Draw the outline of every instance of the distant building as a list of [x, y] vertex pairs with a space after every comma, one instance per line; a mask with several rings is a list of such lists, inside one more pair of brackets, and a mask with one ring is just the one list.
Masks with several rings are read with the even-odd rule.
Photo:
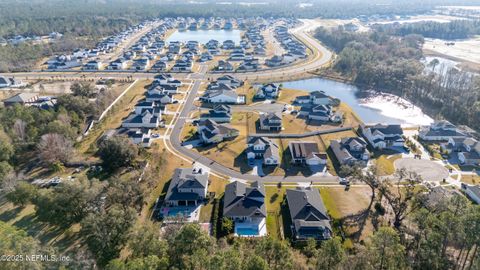
[[38, 99], [39, 98], [37, 94], [31, 93], [20, 93], [4, 100], [3, 102], [5, 106], [14, 106], [12, 105], [18, 104], [23, 106], [27, 106], [35, 103]]

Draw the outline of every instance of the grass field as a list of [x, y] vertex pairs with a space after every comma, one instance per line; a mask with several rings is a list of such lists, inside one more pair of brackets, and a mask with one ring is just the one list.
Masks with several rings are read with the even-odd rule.
[[269, 186], [265, 188], [266, 192], [266, 197], [265, 199], [267, 211], [268, 213], [266, 223], [267, 221], [267, 230], [268, 234], [272, 236], [273, 238], [280, 239], [283, 232], [281, 232], [283, 225], [284, 221], [282, 215], [282, 203], [284, 200], [286, 192], [286, 188], [284, 187], [281, 188]]
[[353, 186], [347, 191], [342, 187], [320, 187], [320, 193], [325, 206], [330, 216], [334, 221], [332, 226], [342, 224], [344, 232], [350, 237], [355, 235], [359, 236], [359, 239], [364, 239], [372, 233], [373, 228], [365, 212], [370, 202], [371, 193], [369, 187], [357, 187]]
[[378, 175], [383, 176], [391, 175], [395, 173], [395, 168], [394, 164], [395, 160], [400, 159], [402, 155], [394, 155], [390, 156], [384, 155], [380, 155], [375, 161], [377, 168]]
[[475, 175], [467, 174], [469, 175], [463, 174], [461, 180], [461, 182], [473, 185], [477, 185], [480, 184], [480, 175]]
[[279, 102], [283, 102], [288, 104], [292, 104], [295, 101], [296, 97], [301, 96], [307, 95], [310, 93], [309, 92], [302, 90], [298, 90], [285, 88], [281, 88], [279, 96], [277, 100]]

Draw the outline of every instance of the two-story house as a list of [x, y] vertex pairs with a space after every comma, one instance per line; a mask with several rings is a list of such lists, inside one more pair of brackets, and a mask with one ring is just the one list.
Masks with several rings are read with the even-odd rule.
[[280, 162], [279, 146], [270, 139], [266, 137], [248, 137], [247, 140], [247, 145], [246, 154], [248, 159], [251, 160], [258, 159], [262, 159], [264, 165], [272, 165], [277, 166]]
[[267, 235], [266, 220], [267, 214], [265, 200], [266, 193], [263, 184], [256, 182], [249, 186], [241, 182], [236, 181], [229, 184], [225, 187], [224, 200], [223, 216], [232, 219], [234, 222], [234, 232], [236, 236], [245, 237], [258, 237]]
[[276, 132], [281, 131], [282, 127], [282, 114], [277, 112], [273, 113], [269, 113], [264, 113], [260, 115], [259, 120], [259, 126], [261, 130], [268, 131], [274, 131]]
[[312, 141], [290, 141], [289, 144], [289, 149], [291, 156], [291, 162], [295, 164], [305, 164], [311, 166], [321, 165], [325, 165], [327, 161], [327, 154], [319, 151], [318, 144]]
[[370, 153], [367, 149], [367, 144], [363, 138], [357, 137], [347, 137], [340, 140], [330, 140], [330, 147], [336, 158], [341, 165], [355, 165], [366, 166], [367, 163], [370, 157]]
[[378, 124], [377, 125], [365, 126], [366, 125], [361, 126], [362, 135], [364, 136], [372, 147], [376, 149], [385, 149], [389, 148], [391, 149], [400, 148], [404, 147], [405, 140], [403, 138], [403, 131], [400, 125], [396, 124], [392, 125]]
[[239, 131], [225, 124], [219, 124], [213, 120], [207, 119], [208, 120], [200, 121], [197, 125], [197, 130], [203, 143], [206, 144], [218, 143], [223, 141], [229, 139], [239, 136]]
[[199, 170], [188, 168], [179, 168], [175, 170], [165, 198], [165, 206], [196, 206], [202, 203], [202, 201], [206, 198], [207, 194], [208, 180], [208, 174], [204, 173]]

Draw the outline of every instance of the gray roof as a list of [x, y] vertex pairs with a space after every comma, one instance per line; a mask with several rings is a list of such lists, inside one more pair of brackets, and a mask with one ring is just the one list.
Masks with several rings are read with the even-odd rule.
[[33, 93], [20, 93], [4, 100], [5, 103], [24, 103], [34, 98], [38, 97], [38, 95]]
[[182, 192], [178, 189], [186, 188], [184, 189], [206, 189], [208, 185], [208, 175], [196, 172], [190, 168], [179, 168], [175, 170], [175, 171], [168, 189], [167, 194], [165, 198], [166, 201], [191, 200], [198, 200], [203, 197], [203, 193], [199, 194], [194, 192]]
[[316, 229], [314, 228], [328, 228], [331, 232], [330, 220], [318, 189], [316, 188], [298, 188], [296, 189], [287, 189], [286, 194], [291, 218], [297, 234], [300, 234], [304, 231], [311, 231]]
[[304, 159], [315, 153], [319, 153], [318, 144], [314, 142], [306, 141], [293, 141], [289, 143], [289, 148], [293, 157], [297, 159]]
[[366, 126], [366, 128], [370, 129], [373, 134], [376, 131], [378, 131], [386, 135], [392, 135], [403, 134], [403, 131], [400, 125], [398, 124], [390, 125], [376, 124], [378, 125], [370, 126]]
[[463, 185], [465, 189], [467, 189], [471, 191], [477, 198], [480, 198], [480, 185]]
[[[360, 160], [364, 154], [370, 153], [366, 150], [367, 144], [362, 138], [356, 137], [349, 137], [343, 138], [339, 141], [337, 140], [330, 140], [330, 147], [335, 155], [337, 159], [341, 164], [346, 163], [352, 163]], [[360, 150], [355, 150], [358, 148]]]
[[240, 217], [244, 216], [248, 217], [252, 216], [259, 217], [266, 217], [267, 214], [264, 199], [265, 201], [265, 190], [263, 185], [257, 182], [253, 183], [251, 187], [247, 187], [247, 185], [240, 182], [236, 181], [229, 184], [225, 187], [224, 202], [224, 206], [223, 215], [227, 217]]

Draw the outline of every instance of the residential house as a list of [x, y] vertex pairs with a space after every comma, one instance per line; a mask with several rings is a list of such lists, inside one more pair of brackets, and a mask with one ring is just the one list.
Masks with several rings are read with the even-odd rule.
[[291, 162], [297, 164], [306, 164], [310, 166], [321, 165], [325, 165], [327, 161], [327, 154], [319, 151], [318, 144], [312, 141], [292, 141], [288, 143], [291, 156]]
[[247, 147], [246, 151], [247, 157], [250, 160], [258, 159], [262, 159], [264, 165], [272, 165], [277, 166], [280, 162], [279, 146], [270, 139], [266, 137], [258, 137], [249, 137], [247, 140]]
[[276, 55], [271, 58], [265, 60], [265, 64], [270, 67], [277, 67], [283, 64], [284, 62], [283, 56], [280, 56]]
[[218, 90], [214, 91], [206, 92], [202, 98], [202, 100], [203, 100], [210, 103], [216, 103], [235, 104], [240, 104], [244, 102], [245, 97], [243, 96], [239, 96], [236, 92], [232, 91], [224, 90]]
[[239, 131], [225, 124], [219, 124], [213, 120], [207, 119], [199, 122], [197, 126], [197, 130], [203, 143], [207, 144], [218, 143], [223, 141], [229, 139], [239, 136]]
[[468, 197], [472, 200], [477, 204], [480, 204], [480, 185], [471, 185], [463, 184], [462, 182], [462, 189]]
[[450, 138], [447, 144], [441, 144], [441, 148], [445, 151], [450, 154], [456, 154], [457, 158], [461, 164], [468, 165], [480, 165], [480, 142], [475, 139], [471, 137], [466, 137], [464, 138]]
[[151, 129], [135, 128], [132, 129], [128, 128], [120, 128], [115, 131], [115, 135], [120, 136], [126, 136], [132, 143], [145, 148], [149, 148], [151, 146], [153, 139], [152, 141], [151, 134]]
[[403, 131], [400, 125], [396, 124], [395, 125], [375, 124], [377, 125], [365, 126], [361, 126], [362, 135], [366, 138], [368, 142], [373, 148], [378, 149], [384, 149], [388, 148], [392, 149], [399, 148], [403, 148], [405, 141], [403, 138]]
[[176, 103], [177, 101], [172, 94], [166, 93], [153, 93], [147, 92], [146, 97], [146, 101], [149, 102], [156, 102], [162, 104], [169, 104]]
[[269, 83], [271, 84], [266, 84], [262, 86], [262, 87], [258, 89], [255, 95], [255, 98], [262, 99], [266, 98], [269, 99], [274, 99], [278, 97], [279, 96], [280, 88], [277, 84]]
[[26, 106], [31, 105], [37, 102], [38, 98], [39, 98], [37, 94], [31, 93], [21, 93], [13, 96], [4, 100], [3, 99], [4, 106], [13, 106], [16, 104], [23, 105], [21, 106]]
[[223, 71], [227, 72], [233, 71], [233, 66], [230, 62], [222, 60], [220, 60], [215, 68], [216, 71]]
[[324, 93], [326, 92], [320, 91], [314, 91], [309, 94], [310, 95], [304, 96], [299, 96], [295, 99], [295, 103], [300, 105], [304, 104], [319, 105], [332, 105], [332, 98], [329, 96]]
[[249, 186], [241, 182], [235, 181], [225, 186], [223, 213], [223, 216], [232, 219], [234, 223], [234, 232], [236, 236], [245, 237], [255, 237], [266, 236], [267, 233], [266, 222], [267, 213], [265, 201], [266, 194], [265, 189], [263, 184], [256, 182]]
[[154, 72], [159, 72], [166, 71], [168, 69], [168, 65], [165, 61], [159, 60], [151, 67], [151, 71]]
[[456, 127], [456, 126], [445, 120], [437, 121], [428, 126], [421, 127], [418, 135], [420, 139], [427, 141], [447, 141], [452, 138], [453, 139], [460, 139], [468, 136], [461, 131]]
[[313, 187], [303, 188], [305, 187], [299, 187], [295, 189], [286, 189], [286, 196], [292, 224], [292, 235], [295, 240], [306, 240], [310, 238], [318, 240], [326, 240], [332, 238], [332, 229], [330, 223], [330, 219], [318, 189]]
[[122, 127], [129, 128], [158, 128], [160, 124], [160, 120], [159, 117], [154, 116], [149, 110], [145, 110], [142, 114], [139, 114], [133, 113], [122, 122]]
[[231, 50], [235, 48], [235, 44], [234, 41], [230, 40], [225, 40], [222, 45], [222, 48], [226, 50]]
[[217, 83], [222, 84], [228, 85], [234, 88], [237, 88], [243, 85], [243, 81], [240, 80], [233, 77], [234, 76], [227, 75], [223, 75], [225, 76], [222, 76], [217, 79]]
[[109, 70], [125, 70], [127, 69], [128, 61], [126, 59], [120, 58], [112, 62], [111, 62], [107, 68]]
[[275, 132], [281, 131], [282, 127], [282, 114], [277, 112], [273, 113], [266, 113], [260, 114], [259, 121], [259, 126], [261, 130], [268, 131], [277, 131]]
[[203, 114], [200, 116], [200, 120], [205, 120], [209, 119], [213, 120], [218, 123], [223, 123], [230, 122], [232, 118], [231, 110], [230, 106], [222, 104], [215, 105], [211, 111], [210, 109], [208, 114]]
[[185, 206], [200, 206], [207, 196], [208, 178], [208, 174], [196, 169], [184, 168], [176, 168], [165, 197], [164, 205], [172, 207]]
[[336, 158], [341, 165], [358, 165], [365, 166], [370, 158], [370, 154], [367, 148], [367, 142], [363, 138], [357, 137], [347, 137], [340, 140], [330, 140], [330, 147]]
[[88, 62], [83, 66], [82, 70], [100, 70], [102, 66], [103, 65], [101, 61], [93, 60]]

